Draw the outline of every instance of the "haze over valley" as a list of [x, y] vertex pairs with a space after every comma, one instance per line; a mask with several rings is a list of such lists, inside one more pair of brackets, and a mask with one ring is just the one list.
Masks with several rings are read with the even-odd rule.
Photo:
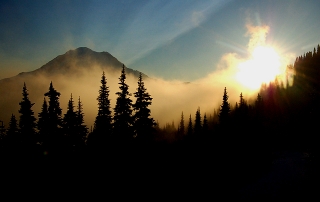
[[[320, 0], [200, 0], [138, 0], [42, 1], [6, 0], [0, 3], [0, 146], [1, 168], [19, 168], [13, 175], [19, 179], [29, 175], [34, 183], [36, 176], [28, 171], [31, 166], [41, 179], [41, 186], [51, 190], [49, 178], [58, 176], [58, 186], [76, 187], [64, 181], [72, 181], [83, 187], [98, 183], [87, 183], [86, 179], [103, 181], [106, 186], [117, 189], [130, 198], [134, 187], [140, 189], [134, 193], [154, 197], [176, 194], [189, 199], [193, 193], [196, 200], [228, 198], [232, 201], [291, 200], [311, 201], [318, 196], [318, 181], [320, 158], [318, 135], [320, 118], [320, 35]], [[40, 195], [42, 190], [34, 188], [34, 192]], [[129, 186], [133, 182], [140, 186]]]
[[[164, 126], [167, 123], [178, 122], [181, 113], [194, 116], [196, 110], [200, 107], [203, 114], [207, 113], [208, 116], [213, 115], [214, 111], [219, 109], [224, 88], [227, 87], [231, 106], [234, 106], [238, 100], [238, 96], [241, 92], [249, 101], [255, 99], [262, 84], [272, 82], [277, 78], [284, 83], [289, 78], [286, 66], [292, 62], [294, 58], [293, 54], [281, 55], [281, 59], [266, 55], [267, 51], [259, 53], [266, 56], [265, 60], [276, 62], [276, 71], [270, 74], [263, 72], [269, 69], [270, 65], [267, 64], [264, 70], [254, 76], [252, 73], [256, 67], [251, 65], [256, 60], [253, 56], [243, 57], [235, 53], [226, 53], [220, 60], [216, 69], [205, 77], [193, 81], [171, 80], [160, 79], [155, 76], [151, 77], [142, 73], [145, 84], [148, 91], [153, 99], [152, 105], [150, 107], [152, 117], [159, 122], [160, 126]], [[33, 108], [36, 115], [40, 112], [45, 92], [47, 92], [51, 81], [56, 89], [61, 93], [60, 102], [61, 107], [64, 114], [71, 94], [75, 100], [80, 96], [84, 109], [86, 123], [89, 127], [93, 125], [94, 119], [97, 113], [97, 99], [102, 73], [104, 70], [107, 80], [107, 84], [110, 88], [110, 94], [111, 106], [115, 107], [116, 94], [119, 90], [119, 77], [123, 63], [107, 52], [96, 52], [86, 47], [83, 47], [68, 51], [64, 54], [58, 56], [39, 68], [29, 72], [20, 73], [16, 76], [0, 80], [0, 94], [9, 96], [2, 96], [0, 99], [0, 106], [2, 110], [0, 120], [4, 120], [7, 124], [12, 113], [18, 117], [19, 102], [21, 101], [23, 83], [25, 82], [29, 91], [31, 101], [35, 104]], [[254, 27], [248, 24], [247, 28], [250, 35], [248, 43], [248, 49], [252, 52], [258, 47], [263, 47], [266, 43], [267, 35], [269, 31], [269, 26]], [[134, 93], [137, 87], [137, 79], [140, 72], [126, 67], [127, 78], [128, 77], [129, 92]], [[254, 83], [247, 83], [254, 78], [257, 79]], [[257, 63], [265, 63], [258, 57]], [[266, 79], [265, 75], [270, 75]]]
[[[84, 106], [85, 120], [88, 126], [92, 126], [95, 117], [97, 113], [97, 100], [101, 77], [104, 70], [110, 91], [111, 106], [114, 107], [116, 97], [115, 93], [119, 91], [119, 78], [123, 64], [107, 52], [98, 53], [87, 48], [78, 48], [56, 57], [40, 68], [30, 72], [21, 73], [13, 77], [0, 80], [0, 94], [9, 96], [4, 96], [0, 97], [1, 114], [0, 120], [4, 120], [8, 123], [11, 114], [18, 116], [19, 103], [22, 98], [22, 91], [23, 83], [25, 82], [30, 96], [30, 100], [35, 104], [33, 107], [36, 115], [40, 112], [43, 101], [44, 95], [48, 90], [51, 80], [55, 88], [61, 93], [60, 102], [61, 107], [65, 113], [71, 93], [75, 101], [80, 96], [82, 102]], [[156, 78], [151, 78], [144, 74], [142, 75], [146, 86], [153, 99], [151, 107], [151, 115], [163, 126], [166, 122], [178, 121], [181, 112], [194, 114], [194, 112], [199, 106], [202, 110], [213, 114], [213, 109], [218, 108], [224, 86], [227, 82], [221, 74], [218, 76], [213, 74], [200, 80], [192, 82], [176, 81], [168, 81]], [[127, 80], [130, 92], [134, 93], [137, 87], [138, 71], [126, 68]], [[235, 88], [230, 87], [230, 93], [237, 93]]]

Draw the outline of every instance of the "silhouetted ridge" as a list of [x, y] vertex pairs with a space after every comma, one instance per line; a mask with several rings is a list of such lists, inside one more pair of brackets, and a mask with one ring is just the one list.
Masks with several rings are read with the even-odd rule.
[[81, 55], [85, 54], [89, 52], [96, 52], [86, 47], [79, 47], [79, 48], [72, 50], [67, 51], [66, 54], [76, 54]]
[[[198, 183], [197, 179], [206, 179], [214, 189], [208, 194], [217, 198], [221, 196], [239, 199], [295, 199], [299, 197], [307, 201], [319, 194], [316, 188], [320, 158], [318, 136], [319, 129], [320, 99], [320, 44], [316, 49], [297, 58], [294, 65], [287, 65], [287, 72], [294, 71], [293, 80], [289, 80], [289, 73], [286, 80], [277, 78], [268, 84], [263, 84], [255, 100], [250, 101], [240, 90], [237, 102], [231, 104], [227, 88], [221, 89], [220, 107], [207, 115], [205, 111], [200, 114], [200, 101], [195, 116], [189, 115], [189, 121], [185, 120], [183, 112], [177, 129], [173, 120], [161, 129], [151, 116], [150, 106], [153, 99], [147, 91], [141, 73], [138, 79], [138, 87], [134, 93], [135, 103], [131, 97], [124, 64], [118, 81], [119, 87], [113, 112], [109, 97], [110, 93], [108, 80], [103, 70], [97, 97], [83, 93], [99, 103], [93, 129], [90, 133], [84, 122], [83, 106], [79, 96], [77, 108], [71, 93], [66, 113], [62, 113], [60, 98], [61, 93], [54, 88], [51, 80], [49, 88], [41, 93], [42, 106], [37, 122], [32, 108], [34, 104], [29, 98], [29, 93], [24, 82], [22, 89], [22, 99], [19, 103], [12, 99], [10, 93], [15, 92], [13, 84], [5, 86], [3, 80], [0, 81], [0, 93], [7, 100], [0, 102], [0, 109], [8, 109], [11, 103], [19, 104], [19, 113], [19, 121], [12, 112], [8, 128], [5, 127], [2, 120], [0, 127], [0, 155], [4, 154], [15, 161], [34, 159], [38, 162], [51, 162], [55, 165], [62, 163], [62, 169], [74, 163], [83, 176], [75, 176], [80, 179], [94, 174], [98, 177], [110, 173], [119, 181], [118, 177], [140, 179], [150, 176], [150, 172], [157, 176], [151, 180], [157, 184], [170, 184], [173, 178], [175, 187], [190, 188], [196, 191], [192, 185], [197, 184], [199, 189], [204, 190], [208, 184]], [[56, 58], [43, 67], [44, 71], [67, 71], [72, 68], [72, 73], [85, 62], [97, 64], [99, 58], [113, 60], [113, 56], [106, 56], [106, 52], [98, 53], [86, 48], [78, 48]], [[38, 84], [33, 84], [32, 93], [42, 87]], [[15, 77], [11, 80], [29, 79], [22, 73], [20, 78]], [[164, 102], [170, 102], [173, 98], [168, 96]], [[83, 84], [73, 89], [84, 89]], [[124, 168], [130, 168], [130, 172], [123, 172]], [[29, 77], [30, 84], [36, 79]], [[168, 120], [172, 115], [166, 114]], [[61, 63], [62, 67], [56, 65]]]
[[[90, 49], [86, 47], [79, 47], [79, 48], [67, 51], [66, 53], [58, 56], [53, 59], [38, 69], [28, 72], [22, 72], [17, 75], [20, 76], [39, 74], [44, 74], [48, 76], [51, 76], [59, 74], [68, 75], [74, 74], [76, 75], [81, 73], [81, 70], [90, 70], [94, 68], [101, 68], [101, 70], [106, 72], [111, 71], [121, 71], [123, 63], [109, 53], [104, 51], [102, 52], [97, 52]], [[139, 71], [133, 70], [129, 68], [125, 67], [127, 73], [132, 74], [138, 78], [140, 73]], [[149, 76], [141, 74], [146, 78]]]

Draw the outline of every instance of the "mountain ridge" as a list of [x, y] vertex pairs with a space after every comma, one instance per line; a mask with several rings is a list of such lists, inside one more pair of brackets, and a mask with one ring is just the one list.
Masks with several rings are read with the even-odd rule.
[[[115, 101], [115, 92], [117, 92], [117, 87], [118, 81], [123, 65], [119, 60], [107, 52], [97, 52], [85, 47], [81, 47], [76, 49], [70, 50], [63, 54], [57, 56], [39, 68], [28, 72], [22, 72], [12, 77], [0, 79], [0, 120], [7, 124], [12, 113], [18, 117], [19, 103], [21, 100], [21, 91], [25, 82], [29, 93], [30, 100], [36, 104], [33, 108], [36, 116], [41, 109], [41, 103], [43, 103], [44, 93], [48, 91], [49, 83], [53, 82], [54, 87], [62, 94], [60, 102], [63, 109], [68, 101], [71, 93], [76, 96], [81, 96], [81, 99], [85, 104], [94, 102], [98, 94], [102, 72], [105, 72], [110, 90], [110, 99]], [[125, 68], [128, 86], [132, 86], [131, 91], [134, 91], [140, 72], [126, 67]], [[89, 111], [95, 111], [95, 104], [87, 107]], [[141, 72], [144, 80], [151, 78]], [[87, 117], [87, 120], [93, 120], [93, 117]]]
[[[57, 56], [43, 65], [39, 68], [31, 71], [25, 72], [21, 72], [15, 76], [18, 76], [21, 76], [33, 74], [45, 74], [46, 76], [50, 76], [60, 74], [67, 74], [73, 71], [78, 75], [80, 71], [84, 69], [89, 70], [95, 67], [100, 67], [104, 71], [112, 70], [121, 69], [124, 64], [111, 54], [105, 51], [99, 52], [94, 51], [89, 48], [85, 47], [78, 47], [80, 48], [73, 49], [68, 51], [63, 54]], [[132, 74], [137, 77], [141, 73], [145, 79], [149, 77], [145, 74], [136, 70], [131, 69], [125, 66], [126, 74]], [[8, 78], [0, 79], [1, 80], [9, 79], [15, 77], [13, 76]]]

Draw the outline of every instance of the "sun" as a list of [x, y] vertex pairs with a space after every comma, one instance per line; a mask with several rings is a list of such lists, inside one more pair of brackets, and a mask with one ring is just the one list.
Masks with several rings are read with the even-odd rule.
[[254, 90], [259, 89], [262, 83], [269, 83], [270, 81], [274, 81], [277, 75], [281, 74], [281, 66], [280, 57], [278, 53], [276, 52], [274, 48], [267, 46], [258, 46], [252, 51], [250, 59], [246, 60], [238, 65], [238, 69], [236, 74], [236, 78], [238, 82], [247, 87]]

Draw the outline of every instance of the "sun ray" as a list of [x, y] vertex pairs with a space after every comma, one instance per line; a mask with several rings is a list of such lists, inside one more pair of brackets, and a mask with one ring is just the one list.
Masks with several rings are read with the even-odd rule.
[[280, 57], [278, 53], [276, 52], [274, 48], [266, 46], [258, 46], [252, 51], [250, 59], [243, 62], [238, 65], [238, 71], [236, 75], [237, 81], [246, 87], [254, 90], [260, 87], [262, 83], [268, 83], [275, 80], [276, 76], [281, 75], [281, 66]]

